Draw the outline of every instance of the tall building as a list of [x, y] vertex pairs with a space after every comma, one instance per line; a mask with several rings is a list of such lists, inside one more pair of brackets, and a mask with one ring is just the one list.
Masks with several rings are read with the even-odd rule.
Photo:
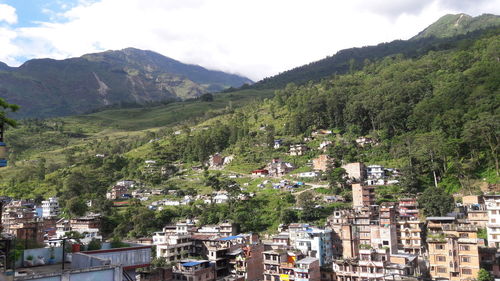
[[12, 201], [3, 206], [1, 222], [2, 220], [3, 231], [15, 236], [18, 240], [30, 240], [35, 241], [38, 243], [43, 243], [43, 223], [40, 219], [36, 217], [36, 212], [33, 203], [26, 201], [21, 200], [17, 201]]
[[398, 252], [403, 253], [418, 255], [424, 254], [425, 246], [425, 240], [423, 239], [424, 227], [424, 223], [417, 219], [413, 218], [409, 219], [402, 219], [397, 222], [397, 234]]
[[398, 205], [399, 207], [398, 209], [399, 213], [399, 217], [405, 220], [415, 218], [413, 219], [418, 219], [419, 212], [418, 205], [416, 198], [401, 198]]
[[354, 208], [367, 207], [375, 204], [375, 187], [373, 186], [367, 186], [360, 183], [354, 183], [356, 184], [352, 184], [352, 190], [353, 206]]
[[52, 197], [47, 200], [42, 201], [42, 217], [45, 218], [50, 218], [57, 217], [60, 215], [60, 211], [58, 199], [54, 197]]
[[341, 166], [345, 170], [348, 177], [350, 179], [354, 182], [362, 182], [366, 177], [366, 168], [364, 164], [359, 162], [354, 162], [356, 163], [351, 163], [345, 164]]
[[490, 247], [500, 248], [500, 195], [485, 195], [485, 201], [486, 207], [488, 214], [488, 221], [486, 225], [487, 229], [488, 239], [488, 243]]
[[457, 220], [453, 217], [427, 217], [427, 234], [428, 252], [430, 267], [430, 274], [432, 279], [455, 280], [463, 280], [476, 278], [480, 267], [478, 239], [477, 236], [477, 227], [466, 222]]

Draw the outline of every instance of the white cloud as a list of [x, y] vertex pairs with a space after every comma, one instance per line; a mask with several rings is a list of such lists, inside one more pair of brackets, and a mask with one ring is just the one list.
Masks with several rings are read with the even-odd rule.
[[6, 4], [0, 4], [0, 22], [5, 22], [9, 24], [16, 24], [18, 19], [17, 17], [16, 10], [15, 8]]
[[[420, 1], [406, 0], [376, 0], [370, 1], [358, 0], [342, 1], [320, 0], [305, 1], [299, 0], [178, 0], [114, 0], [88, 1], [82, 0], [79, 5], [64, 13], [65, 22], [61, 23], [42, 23], [38, 26], [16, 29], [17, 37], [15, 45], [23, 51], [12, 50], [10, 54], [25, 57], [43, 57], [64, 58], [107, 49], [119, 49], [130, 47], [153, 50], [184, 62], [199, 64], [206, 67], [246, 75], [255, 80], [331, 55], [340, 49], [375, 44], [396, 39], [408, 39], [445, 14], [463, 12], [475, 15], [486, 12], [500, 14], [500, 0], [477, 1], [477, 5], [471, 6], [460, 0], [455, 6], [451, 0], [424, 0]], [[2, 37], [0, 29], [0, 47], [3, 47]]]

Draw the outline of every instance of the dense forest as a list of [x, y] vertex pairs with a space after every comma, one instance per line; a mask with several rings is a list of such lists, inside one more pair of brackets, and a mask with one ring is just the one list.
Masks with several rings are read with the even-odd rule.
[[391, 42], [379, 44], [375, 46], [368, 46], [357, 48], [353, 48], [342, 50], [335, 54], [318, 61], [313, 62], [303, 66], [297, 67], [274, 76], [266, 78], [249, 87], [259, 89], [272, 88], [277, 89], [285, 86], [289, 83], [294, 83], [300, 85], [312, 81], [316, 82], [322, 79], [355, 71], [362, 69], [367, 62], [379, 60], [391, 55], [401, 54], [408, 58], [417, 58], [431, 51], [437, 51], [452, 50], [462, 45], [481, 37], [484, 32], [498, 33], [498, 27], [486, 27], [483, 29], [471, 31], [466, 34], [458, 34], [454, 36], [441, 38], [432, 35], [411, 40], [396, 40]]

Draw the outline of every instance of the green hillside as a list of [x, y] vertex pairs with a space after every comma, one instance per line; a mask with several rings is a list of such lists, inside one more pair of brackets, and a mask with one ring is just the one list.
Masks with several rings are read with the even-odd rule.
[[431, 37], [439, 38], [454, 37], [452, 36], [462, 35], [479, 30], [500, 26], [500, 16], [489, 14], [485, 14], [475, 17], [464, 14], [449, 14], [442, 17], [437, 21], [415, 36], [410, 40], [414, 40]]
[[[290, 84], [275, 92], [250, 90], [216, 95], [214, 102], [191, 101], [146, 108], [113, 109], [82, 116], [44, 120], [25, 120], [18, 129], [8, 130], [7, 141], [13, 146], [11, 167], [3, 170], [0, 185], [2, 194], [18, 197], [39, 198], [57, 195], [63, 202], [92, 199], [97, 202], [94, 209], [105, 214], [110, 229], [108, 234], [138, 237], [175, 218], [198, 217], [202, 223], [216, 223], [223, 219], [230, 219], [242, 225], [243, 231], [263, 231], [275, 229], [279, 223], [296, 221], [321, 222], [336, 207], [345, 207], [348, 203], [337, 205], [314, 200], [326, 194], [339, 194], [350, 199], [350, 187], [342, 178], [340, 164], [358, 161], [401, 169], [400, 184], [377, 188], [377, 202], [397, 200], [401, 196], [413, 196], [436, 185], [449, 193], [473, 194], [498, 189], [498, 141], [500, 118], [498, 93], [500, 89], [500, 36], [498, 32], [487, 32], [481, 36], [445, 50], [430, 51], [418, 58], [395, 55], [365, 65], [361, 70], [301, 86]], [[110, 210], [103, 196], [113, 182], [121, 179], [133, 179], [144, 183], [146, 187], [177, 191], [166, 198], [180, 199], [186, 194], [205, 195], [222, 188], [235, 196], [255, 193], [253, 198], [233, 204], [208, 205], [199, 200], [185, 207], [171, 208], [157, 212], [149, 210], [144, 206], [156, 198], [126, 210], [136, 218], [132, 221], [121, 213]], [[292, 191], [276, 190], [262, 179], [249, 177], [252, 170], [262, 168], [274, 158], [280, 158], [296, 166], [294, 173], [311, 170], [308, 162], [324, 152], [317, 149], [324, 139], [335, 144], [325, 152], [335, 160], [331, 170], [320, 179], [304, 180], [308, 185]], [[202, 165], [216, 152], [235, 158], [221, 170], [205, 171], [196, 167]], [[303, 156], [289, 156], [287, 145], [303, 142], [310, 149]], [[367, 136], [376, 141], [374, 145], [359, 146], [355, 141], [359, 136]], [[319, 129], [330, 129], [332, 134], [303, 140]], [[271, 145], [275, 139], [283, 139], [284, 147], [275, 150]], [[145, 160], [156, 160], [157, 170], [145, 164]], [[302, 210], [290, 209], [297, 201]], [[282, 178], [294, 181], [299, 179], [287, 175]], [[227, 177], [238, 174], [240, 178]]]
[[266, 78], [252, 85], [253, 88], [281, 88], [285, 86], [289, 83], [302, 84], [312, 81], [316, 81], [336, 75], [344, 74], [362, 69], [365, 65], [391, 55], [401, 54], [407, 57], [416, 58], [430, 51], [445, 50], [449, 50], [476, 38], [480, 37], [482, 33], [489, 32], [497, 33], [500, 25], [500, 17], [495, 15], [489, 15], [487, 14], [473, 18], [463, 14], [445, 16], [409, 40], [396, 40], [391, 42], [379, 44], [375, 46], [367, 46], [359, 48], [351, 48], [342, 50], [321, 60], [297, 67], [274, 76]]

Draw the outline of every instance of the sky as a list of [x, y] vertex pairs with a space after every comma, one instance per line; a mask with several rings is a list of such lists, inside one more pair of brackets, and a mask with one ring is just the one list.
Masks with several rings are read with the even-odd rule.
[[399, 39], [408, 39], [446, 14], [464, 13], [475, 16], [485, 13], [500, 14], [500, 0], [275, 0], [0, 0], [0, 61], [16, 67], [31, 58], [46, 58], [63, 59], [106, 50], [116, 50], [132, 47], [154, 51], [185, 63], [197, 64], [207, 68], [243, 75], [255, 81], [271, 76], [292, 68], [333, 55], [338, 51], [346, 48], [367, 46]]

